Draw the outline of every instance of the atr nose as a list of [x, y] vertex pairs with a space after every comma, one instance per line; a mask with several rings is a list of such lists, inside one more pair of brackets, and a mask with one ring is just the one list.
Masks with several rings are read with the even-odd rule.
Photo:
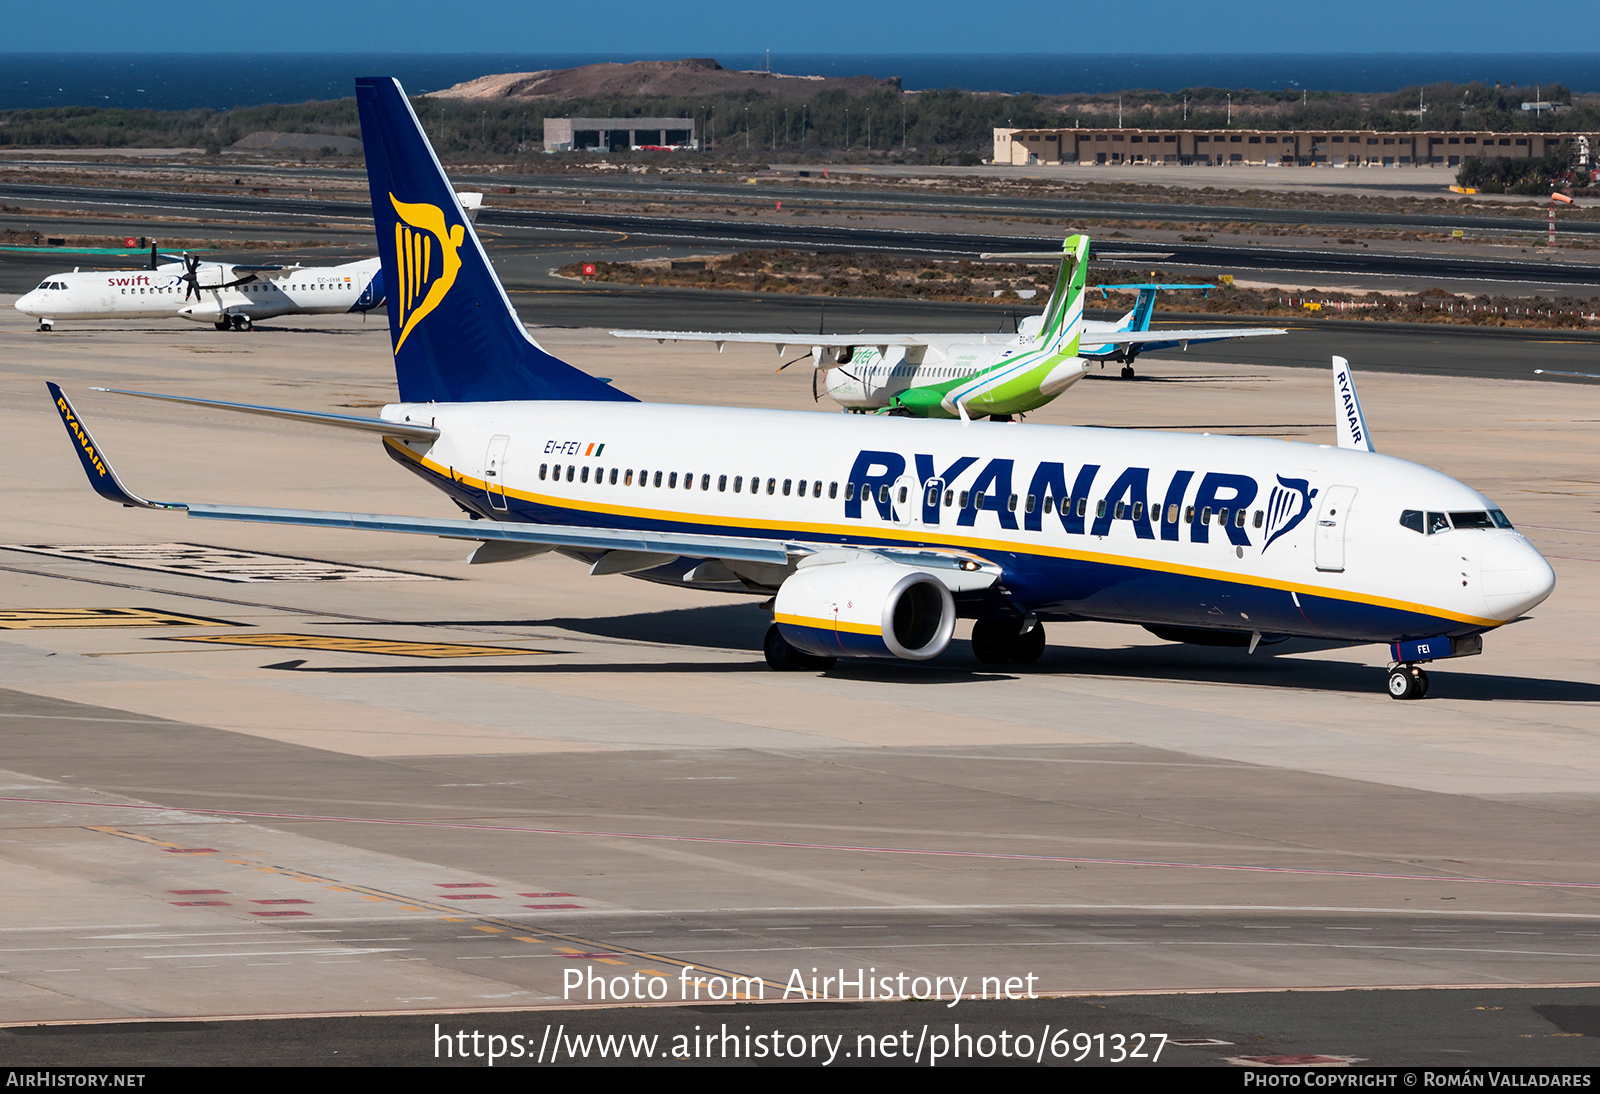
[[1509, 620], [1521, 615], [1545, 600], [1553, 590], [1556, 581], [1553, 568], [1522, 535], [1508, 533], [1495, 537], [1485, 550], [1481, 567], [1481, 585], [1487, 607], [1494, 617]]

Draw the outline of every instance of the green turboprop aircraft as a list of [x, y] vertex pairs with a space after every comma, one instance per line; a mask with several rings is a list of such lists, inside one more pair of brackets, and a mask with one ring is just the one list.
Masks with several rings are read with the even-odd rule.
[[[1116, 323], [1085, 322], [1083, 315], [1090, 237], [1075, 234], [1064, 241], [1054, 290], [1042, 314], [1022, 320], [1016, 334], [782, 334], [704, 333], [632, 330], [611, 332], [616, 337], [715, 342], [720, 350], [728, 342], [776, 345], [780, 354], [790, 345], [811, 345], [814, 368], [813, 395], [820, 398], [816, 374], [822, 374], [821, 389], [848, 410], [924, 417], [1007, 420], [1046, 405], [1087, 373], [1090, 361], [1111, 352], [1123, 352], [1125, 361], [1147, 344], [1162, 347], [1230, 338], [1283, 333], [1282, 329], [1230, 328], [1150, 331], [1148, 327], [1151, 308], [1141, 292], [1140, 306]], [[983, 256], [1038, 261], [1045, 254]], [[1079, 356], [1085, 339], [1097, 356]]]

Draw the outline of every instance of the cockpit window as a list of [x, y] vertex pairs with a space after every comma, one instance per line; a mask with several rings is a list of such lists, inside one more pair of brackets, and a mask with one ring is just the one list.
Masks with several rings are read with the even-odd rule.
[[53, 283], [48, 281], [39, 284], [38, 288], [42, 290], [49, 289], [53, 287]]
[[1445, 514], [1441, 512], [1427, 512], [1426, 517], [1426, 534], [1431, 535], [1447, 531], [1451, 528]]
[[1466, 529], [1491, 529], [1496, 526], [1486, 511], [1459, 511], [1450, 513], [1451, 522], [1454, 528], [1459, 530]]
[[1488, 512], [1496, 527], [1504, 529], [1515, 529], [1507, 516], [1500, 510], [1496, 509]]
[[1422, 511], [1412, 510], [1404, 510], [1399, 518], [1401, 526], [1420, 534], [1424, 534], [1424, 515]]

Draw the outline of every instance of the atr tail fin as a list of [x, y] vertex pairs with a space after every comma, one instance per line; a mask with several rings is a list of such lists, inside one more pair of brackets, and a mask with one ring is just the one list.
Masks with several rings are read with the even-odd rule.
[[1076, 352], [1076, 344], [1082, 329], [1084, 294], [1090, 237], [1085, 234], [1064, 239], [1061, 264], [1053, 291], [1042, 316], [1042, 321], [1036, 340], [1037, 346], [1055, 352], [1071, 347], [1071, 352]]
[[369, 77], [355, 83], [401, 401], [409, 402], [450, 402], [528, 400], [635, 401], [627, 395], [546, 353], [526, 332], [487, 259], [469, 218], [432, 150], [397, 80]]

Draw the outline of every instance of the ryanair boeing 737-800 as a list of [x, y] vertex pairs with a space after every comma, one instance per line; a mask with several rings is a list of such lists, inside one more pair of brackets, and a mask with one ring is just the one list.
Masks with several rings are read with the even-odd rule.
[[374, 418], [151, 396], [374, 433], [397, 463], [447, 494], [474, 519], [440, 519], [147, 500], [125, 488], [60, 388], [49, 389], [93, 487], [119, 504], [182, 512], [190, 518], [368, 529], [447, 537], [476, 543], [471, 562], [501, 562], [553, 550], [586, 563], [591, 574], [624, 574], [685, 587], [771, 597], [775, 617], [764, 651], [774, 669], [819, 669], [847, 657], [935, 658], [949, 645], [957, 617], [973, 618], [972, 650], [985, 663], [1036, 661], [1048, 621], [1103, 620], [1139, 625], [1169, 639], [1245, 647], [1291, 635], [1391, 645], [1390, 694], [1417, 699], [1428, 689], [1421, 663], [1480, 652], [1483, 634], [1520, 617], [1552, 592], [1552, 569], [1489, 498], [1439, 472], [1373, 451], [1347, 366], [1335, 359], [1339, 446], [1156, 432], [646, 404], [546, 353], [522, 327], [396, 80], [365, 78], [356, 86], [401, 399]]

